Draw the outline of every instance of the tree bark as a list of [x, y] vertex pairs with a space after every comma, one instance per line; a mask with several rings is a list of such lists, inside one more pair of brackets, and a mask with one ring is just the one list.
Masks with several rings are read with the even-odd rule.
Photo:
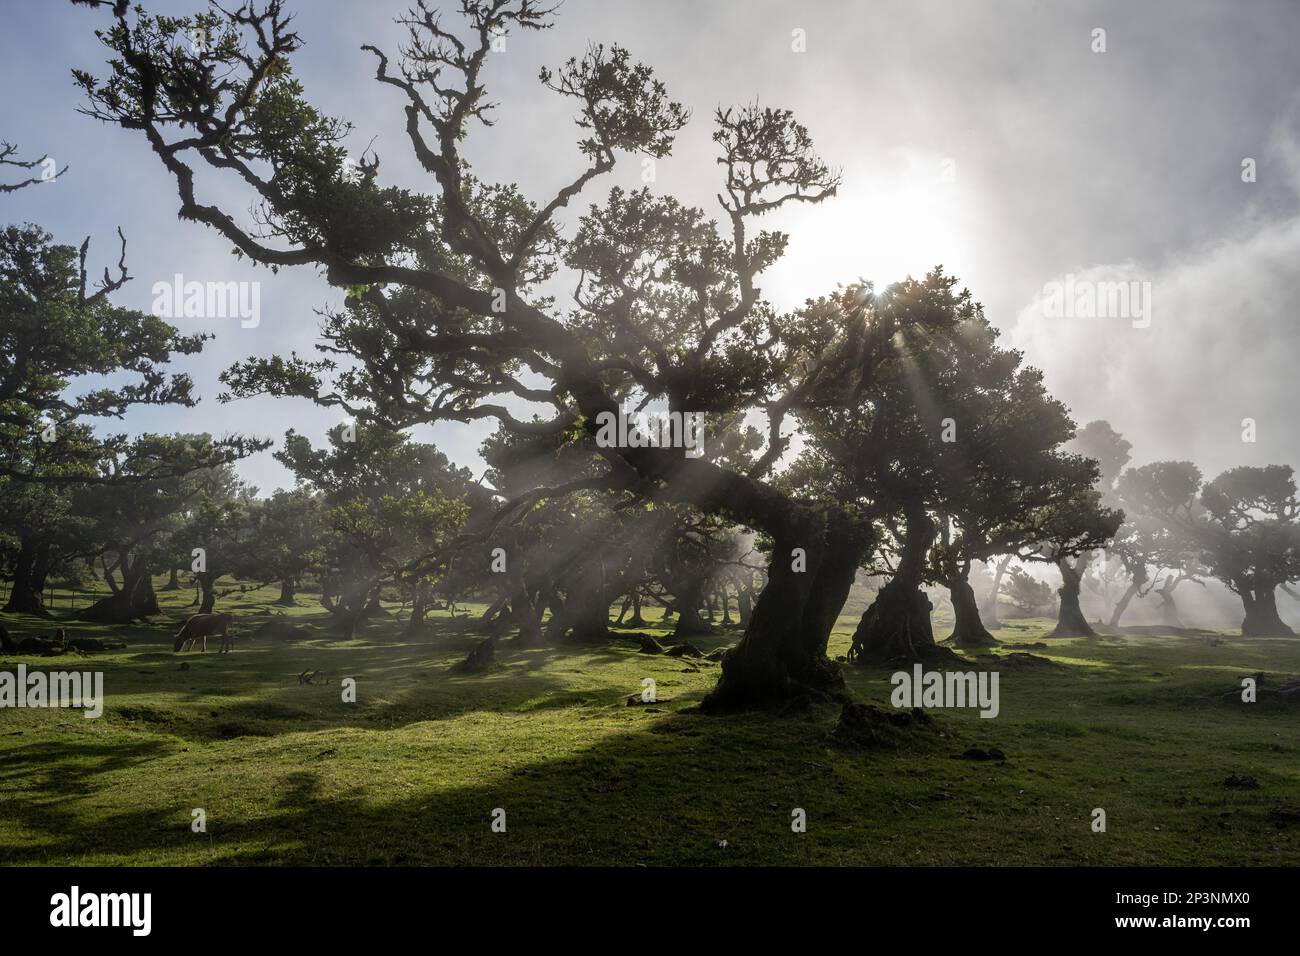
[[608, 626], [608, 608], [597, 601], [584, 599], [580, 603], [571, 621], [568, 639], [576, 643], [605, 643], [614, 637]]
[[169, 569], [169, 578], [167, 582], [160, 590], [168, 592], [179, 590], [180, 586], [177, 568], [174, 566]]
[[544, 639], [537, 607], [531, 595], [526, 588], [521, 588], [510, 601], [510, 621], [518, 628], [515, 642], [525, 647], [538, 647], [543, 645]]
[[631, 596], [633, 614], [630, 620], [627, 622], [629, 627], [644, 627], [647, 623], [642, 613], [642, 602], [639, 589], [634, 589]]
[[753, 591], [751, 582], [743, 582], [738, 589], [737, 599], [738, 611], [738, 623], [741, 628], [747, 628], [751, 619], [753, 607]]
[[949, 582], [949, 591], [954, 611], [955, 622], [953, 631], [949, 638], [950, 643], [959, 647], [987, 647], [996, 646], [1000, 643], [983, 624], [973, 588], [969, 582], [968, 569], [965, 573]]
[[609, 597], [603, 581], [603, 567], [597, 562], [595, 568], [577, 569], [564, 603], [568, 628], [567, 639], [576, 643], [602, 643], [610, 641], [614, 636], [609, 627]]
[[674, 595], [678, 613], [673, 635], [675, 639], [681, 640], [692, 636], [714, 634], [713, 628], [699, 613], [704, 584], [697, 579], [682, 579], [674, 584]]
[[156, 595], [152, 586], [151, 576], [143, 558], [132, 559], [129, 553], [120, 560], [121, 584], [112, 581], [113, 593], [92, 604], [80, 615], [83, 619], [108, 623], [122, 624], [160, 613]]
[[[41, 584], [44, 576], [39, 568], [42, 546], [33, 539], [23, 536], [20, 545], [20, 549], [14, 563], [14, 569], [9, 596], [4, 609], [6, 612], [27, 613], [49, 618], [50, 613], [43, 605], [41, 597]], [[48, 545], [45, 550], [48, 559]]]
[[425, 622], [428, 605], [428, 597], [427, 588], [424, 581], [415, 583], [412, 600], [412, 609], [405, 629], [407, 633], [414, 633], [423, 629]]
[[[825, 655], [830, 632], [844, 604], [869, 541], [867, 529], [850, 516], [837, 511], [820, 512], [787, 501], [785, 517], [773, 539], [774, 545], [768, 569], [768, 582], [755, 603], [747, 627], [740, 641], [723, 656], [720, 682], [701, 705], [707, 713], [778, 704], [797, 696], [824, 696], [844, 686], [839, 666]], [[805, 549], [807, 566], [802, 572], [792, 569], [792, 552], [796, 547]]]
[[549, 645], [555, 645], [561, 642], [569, 626], [569, 615], [564, 601], [561, 600], [555, 588], [551, 585], [545, 595], [545, 605], [550, 609], [550, 617], [544, 630], [544, 642]]
[[[709, 583], [702, 573], [683, 561], [670, 543], [661, 555], [660, 578], [671, 597], [670, 604], [677, 618], [672, 637], [679, 641], [698, 635], [707, 635], [715, 633], [710, 623], [713, 619], [711, 594], [706, 598]], [[699, 611], [707, 604], [709, 608], [707, 619]]]
[[322, 582], [321, 605], [329, 611], [340, 628], [344, 639], [351, 640], [355, 637], [359, 625], [366, 613], [367, 601], [370, 586], [366, 581], [357, 582], [334, 578]]
[[1138, 593], [1145, 582], [1145, 577], [1140, 580], [1135, 577], [1129, 585], [1124, 594], [1116, 604], [1109, 621], [1109, 627], [1118, 627], [1121, 619], [1132, 600]]
[[364, 614], [349, 609], [345, 609], [338, 619], [340, 624], [342, 639], [350, 641], [355, 639], [357, 628]]
[[212, 613], [215, 605], [215, 573], [207, 571], [203, 571], [196, 574], [201, 589], [202, 597], [198, 613], [205, 614]]
[[931, 617], [932, 605], [917, 581], [900, 578], [896, 575], [878, 593], [874, 601], [864, 612], [853, 637], [852, 659], [858, 664], [875, 664], [897, 661], [923, 661], [935, 656], [937, 648], [934, 638]]
[[136, 607], [139, 616], [146, 617], [162, 614], [152, 580], [152, 572], [144, 567], [140, 576], [136, 600]]
[[1241, 626], [1242, 636], [1292, 636], [1295, 632], [1282, 621], [1277, 610], [1274, 585], [1265, 585], [1253, 588], [1243, 588], [1240, 592], [1246, 614]]
[[[621, 456], [647, 482], [655, 482], [660, 499], [686, 504], [764, 532], [774, 543], [767, 583], [758, 599], [742, 639], [723, 658], [719, 683], [701, 705], [705, 712], [768, 706], [799, 696], [836, 690], [844, 683], [838, 667], [826, 657], [827, 642], [869, 541], [869, 527], [857, 516], [836, 507], [814, 508], [755, 478], [733, 472], [704, 459], [685, 458], [678, 450], [647, 447], [622, 451]], [[597, 388], [584, 389], [576, 396], [584, 416], [593, 421], [602, 410], [618, 414], [618, 405]], [[791, 569], [791, 549], [805, 547], [809, 561], [804, 574]]]
[[296, 606], [296, 580], [291, 576], [286, 576], [281, 579], [281, 586], [280, 595], [276, 602], [278, 605], [287, 606]]
[[938, 530], [933, 520], [923, 511], [914, 511], [907, 516], [902, 549], [895, 573], [863, 614], [854, 635], [850, 657], [858, 664], [874, 664], [899, 661], [920, 661], [946, 656], [935, 642], [931, 619], [932, 604], [922, 589], [928, 552], [935, 539]]
[[1057, 624], [1050, 637], [1065, 637], [1096, 636], [1094, 631], [1085, 618], [1080, 605], [1080, 597], [1082, 577], [1087, 565], [1087, 559], [1080, 555], [1072, 565], [1069, 558], [1062, 558], [1056, 561], [1062, 575], [1062, 586], [1058, 591], [1060, 602]]

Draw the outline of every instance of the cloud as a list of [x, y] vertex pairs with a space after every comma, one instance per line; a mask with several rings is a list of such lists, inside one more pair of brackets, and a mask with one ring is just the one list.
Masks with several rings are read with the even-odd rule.
[[[1080, 268], [1073, 273], [1075, 286], [1090, 282], [1149, 282], [1152, 296], [1150, 327], [1138, 328], [1127, 318], [1048, 317], [1042, 297], [1021, 309], [1008, 340], [1046, 373], [1049, 389], [1072, 407], [1080, 424], [1091, 418], [1105, 418], [1134, 442], [1135, 462], [1174, 458], [1197, 461], [1209, 477], [1235, 464], [1300, 463], [1300, 430], [1296, 429], [1296, 357], [1300, 352], [1300, 269], [1300, 216], [1264, 225], [1173, 259], [1156, 270], [1131, 262]], [[1259, 440], [1253, 445], [1240, 440], [1245, 418], [1256, 420]], [[1066, 283], [1067, 274], [1052, 281]]]

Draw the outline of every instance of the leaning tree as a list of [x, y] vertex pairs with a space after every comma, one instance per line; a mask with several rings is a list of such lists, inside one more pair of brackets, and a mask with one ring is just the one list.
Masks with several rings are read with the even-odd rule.
[[[227, 377], [232, 394], [301, 395], [386, 427], [491, 419], [516, 432], [596, 435], [599, 418], [634, 393], [674, 410], [722, 417], [751, 408], [767, 413], [767, 447], [742, 471], [661, 447], [601, 447], [603, 488], [690, 505], [766, 535], [772, 544], [766, 582], [741, 641], [727, 656], [708, 707], [761, 703], [836, 687], [842, 680], [825, 647], [870, 536], [856, 514], [794, 497], [766, 480], [788, 447], [790, 420], [816, 404], [852, 400], [890, 346], [874, 332], [860, 298], [846, 290], [790, 315], [766, 302], [757, 282], [785, 250], [788, 236], [754, 226], [761, 216], [792, 204], [821, 202], [836, 193], [840, 177], [815, 154], [808, 131], [787, 111], [755, 105], [716, 111], [714, 139], [722, 173], [721, 228], [700, 210], [646, 190], [613, 190], [567, 230], [558, 214], [628, 153], [652, 162], [668, 155], [688, 115], [650, 70], [620, 46], [595, 44], [539, 80], [577, 109], [579, 164], [571, 179], [548, 198], [533, 202], [512, 184], [487, 183], [476, 177], [462, 150], [473, 126], [493, 120], [485, 80], [500, 36], [549, 26], [551, 13], [533, 0], [464, 0], [460, 26], [451, 26], [423, 0], [401, 21], [409, 32], [399, 63], [371, 45], [376, 79], [399, 99], [411, 148], [431, 187], [427, 193], [381, 182], [377, 155], [349, 165], [343, 143], [351, 127], [313, 108], [291, 67], [301, 44], [279, 0], [191, 19], [134, 14], [117, 2], [101, 38], [111, 52], [107, 76], [75, 71], [91, 116], [138, 133], [176, 182], [180, 217], [213, 228], [251, 261], [274, 268], [311, 266], [348, 296], [323, 329], [324, 358], [278, 357], [245, 362]], [[197, 166], [241, 184], [255, 199], [255, 213], [247, 219], [201, 196]], [[563, 270], [575, 277], [571, 299], [548, 299], [540, 285]], [[180, 30], [206, 30], [206, 44], [177, 44]], [[520, 401], [547, 410], [535, 421], [516, 417]], [[799, 571], [790, 560], [796, 548], [805, 556]]]

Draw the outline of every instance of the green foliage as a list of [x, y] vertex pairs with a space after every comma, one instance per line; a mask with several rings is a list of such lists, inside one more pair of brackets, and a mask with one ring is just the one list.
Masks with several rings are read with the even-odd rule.
[[1006, 573], [1000, 587], [1000, 595], [1020, 610], [1028, 614], [1050, 612], [1054, 606], [1054, 590], [1048, 582], [1035, 578], [1022, 568], [1012, 566]]
[[[192, 382], [186, 373], [167, 374], [163, 368], [173, 356], [198, 353], [206, 335], [183, 335], [161, 318], [112, 305], [108, 296], [126, 280], [107, 277], [99, 291], [88, 290], [85, 265], [88, 243], [80, 249], [57, 243], [39, 227], [9, 225], [0, 230], [0, 398], [0, 471], [15, 476], [44, 475], [51, 480], [95, 473], [102, 450], [87, 428], [76, 428], [88, 419], [121, 417], [132, 407], [143, 405], [193, 406]], [[125, 379], [124, 384], [91, 388], [78, 395], [70, 394], [84, 376], [109, 376]]]
[[1149, 565], [1194, 575], [1200, 564], [1197, 530], [1204, 520], [1204, 510], [1198, 499], [1202, 479], [1200, 471], [1193, 463], [1184, 461], [1163, 461], [1125, 470], [1119, 477], [1112, 497], [1123, 508], [1125, 519], [1111, 548], [1120, 554], [1131, 577], [1140, 585], [1149, 581]]
[[849, 504], [882, 527], [887, 549], [902, 550], [905, 526], [914, 527], [927, 514], [938, 518], [939, 538], [930, 555], [930, 579], [945, 582], [963, 574], [971, 561], [1009, 552], [1062, 554], [1097, 546], [1113, 533], [1118, 517], [1099, 510], [1089, 495], [1097, 474], [1095, 462], [1061, 449], [1075, 432], [1065, 407], [1046, 392], [1039, 370], [1021, 365], [1021, 354], [998, 345], [998, 335], [968, 291], [958, 289], [955, 278], [937, 268], [922, 279], [907, 279], [878, 295], [866, 288], [839, 299], [810, 304], [809, 311], [842, 310], [859, 367], [868, 370], [849, 401], [831, 401], [802, 413], [808, 439], [806, 450], [782, 481], [791, 491]]
[[582, 59], [570, 58], [557, 72], [543, 67], [538, 78], [545, 86], [581, 102], [583, 111], [576, 124], [592, 134], [578, 143], [582, 153], [593, 158], [609, 156], [614, 149], [636, 152], [659, 158], [669, 154], [674, 136], [687, 122], [690, 111], [668, 98], [666, 87], [646, 65], [632, 62], [626, 49], [616, 44], [607, 49], [603, 44], [592, 44]]
[[1071, 444], [1072, 449], [1098, 462], [1098, 486], [1104, 495], [1110, 495], [1124, 467], [1130, 459], [1131, 443], [1125, 439], [1105, 420], [1096, 420], [1089, 423], [1079, 430]]
[[1229, 469], [1204, 486], [1200, 499], [1210, 519], [1201, 528], [1202, 558], [1212, 574], [1237, 593], [1270, 592], [1277, 586], [1300, 580], [1300, 507], [1293, 470], [1290, 466], [1271, 465], [1263, 467], [1245, 466]]
[[408, 436], [381, 428], [339, 425], [328, 432], [328, 447], [314, 448], [307, 438], [290, 430], [275, 457], [292, 470], [303, 488], [319, 494], [321, 517], [328, 532], [317, 546], [323, 549], [322, 560], [341, 588], [364, 585], [368, 589], [385, 580], [405, 580], [405, 566], [417, 558], [442, 551], [460, 531], [469, 518], [471, 503], [479, 498], [469, 471], [451, 465], [445, 455], [432, 446], [411, 441]]

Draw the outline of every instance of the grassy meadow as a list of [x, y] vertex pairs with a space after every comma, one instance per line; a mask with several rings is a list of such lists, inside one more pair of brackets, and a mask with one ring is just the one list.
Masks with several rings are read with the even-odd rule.
[[[0, 614], [0, 621], [17, 639], [65, 624], [71, 636], [124, 638], [126, 650], [51, 658], [0, 653], [0, 669], [103, 670], [106, 698], [103, 717], [89, 721], [74, 709], [0, 709], [0, 863], [25, 865], [472, 864], [1242, 865], [1300, 863], [1300, 827], [1269, 811], [1300, 805], [1300, 745], [1296, 711], [1221, 701], [1248, 674], [1278, 680], [1300, 673], [1300, 639], [1244, 639], [1233, 635], [1109, 634], [1092, 640], [1047, 640], [1050, 620], [1014, 620], [998, 631], [998, 658], [1044, 640], [1026, 656], [978, 663], [1001, 673], [1001, 713], [984, 720], [974, 711], [935, 710], [933, 726], [901, 735], [897, 748], [849, 748], [832, 739], [840, 705], [822, 703], [797, 713], [704, 716], [695, 707], [717, 678], [717, 663], [641, 653], [631, 642], [596, 648], [517, 649], [503, 637], [493, 670], [474, 676], [450, 670], [482, 637], [440, 611], [420, 635], [409, 636], [397, 607], [369, 621], [352, 642], [338, 641], [327, 613], [305, 594], [296, 609], [273, 606], [279, 590], [269, 588], [217, 602], [238, 617], [236, 652], [172, 654], [171, 641], [193, 595], [187, 590], [160, 593], [167, 618], [121, 629], [64, 620], [61, 600], [54, 620]], [[846, 667], [852, 698], [889, 707], [889, 670]], [[282, 612], [303, 629], [297, 640], [245, 640], [251, 628]], [[846, 614], [834, 634], [832, 655], [845, 654], [855, 620]], [[657, 704], [629, 706], [646, 676], [658, 685]], [[962, 759], [969, 748], [1000, 749], [1006, 760]], [[737, 631], [695, 641], [704, 651], [736, 641]], [[792, 809], [806, 810], [807, 832], [791, 832]], [[343, 703], [341, 680], [356, 679], [357, 702]], [[1091, 832], [1095, 807], [1107, 811], [1106, 833]], [[506, 833], [490, 828], [494, 808], [506, 810]], [[206, 811], [206, 833], [190, 828], [195, 808]], [[1235, 774], [1257, 786], [1224, 785]]]

